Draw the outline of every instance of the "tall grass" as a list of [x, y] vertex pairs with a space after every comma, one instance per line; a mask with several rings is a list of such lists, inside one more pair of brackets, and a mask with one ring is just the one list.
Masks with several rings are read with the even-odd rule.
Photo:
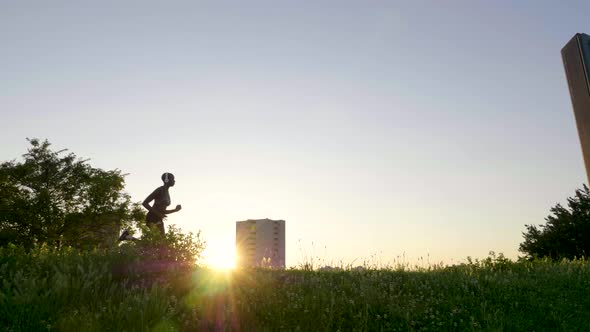
[[204, 330], [239, 331], [491, 331], [565, 331], [588, 330], [590, 319], [590, 265], [584, 260], [553, 262], [541, 260], [530, 262], [513, 262], [501, 256], [449, 267], [439, 266], [411, 269], [404, 267], [349, 269], [326, 271], [294, 269], [290, 270], [238, 270], [226, 273], [196, 267], [188, 269], [171, 264], [156, 269], [148, 262], [139, 260], [123, 250], [82, 252], [70, 249], [37, 248], [28, 252], [18, 247], [0, 248], [0, 331], [200, 331]]

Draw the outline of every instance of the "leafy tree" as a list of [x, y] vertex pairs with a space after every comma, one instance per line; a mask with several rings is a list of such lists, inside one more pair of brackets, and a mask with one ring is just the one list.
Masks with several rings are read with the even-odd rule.
[[568, 209], [559, 204], [549, 210], [553, 213], [544, 219], [548, 222], [538, 227], [534, 225], [525, 225], [528, 232], [523, 232], [524, 242], [520, 244], [519, 251], [526, 254], [525, 258], [546, 257], [557, 259], [567, 258], [570, 259], [590, 256], [590, 194], [588, 186], [584, 185], [582, 189], [576, 190], [575, 196], [567, 199]]
[[78, 247], [93, 247], [99, 245], [107, 246], [116, 243], [117, 236], [121, 227], [130, 227], [134, 221], [143, 219], [144, 213], [138, 203], [132, 203], [128, 194], [124, 192], [124, 175], [117, 169], [109, 171], [91, 167], [86, 160], [78, 159], [74, 153], [66, 153], [67, 150], [54, 151], [50, 149], [50, 144], [47, 140], [27, 139], [31, 145], [22, 162], [10, 161], [0, 164], [0, 246], [10, 242], [30, 247], [37, 244], [64, 245], [72, 245]]

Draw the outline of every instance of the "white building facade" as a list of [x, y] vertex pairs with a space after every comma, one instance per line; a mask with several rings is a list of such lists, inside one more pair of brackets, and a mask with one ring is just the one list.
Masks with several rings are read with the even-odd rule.
[[285, 220], [257, 219], [248, 219], [248, 220], [236, 222], [236, 256], [237, 258], [236, 267], [258, 267], [285, 268]]

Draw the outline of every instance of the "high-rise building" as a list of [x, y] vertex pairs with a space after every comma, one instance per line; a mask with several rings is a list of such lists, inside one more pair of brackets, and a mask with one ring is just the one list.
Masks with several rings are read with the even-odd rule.
[[258, 219], [256, 220], [248, 219], [248, 220], [236, 222], [236, 245], [237, 267], [251, 267], [262, 266], [276, 268], [285, 268], [285, 220]]
[[590, 36], [585, 34], [578, 33], [564, 46], [561, 52], [566, 74], [575, 117], [588, 179], [590, 182]]

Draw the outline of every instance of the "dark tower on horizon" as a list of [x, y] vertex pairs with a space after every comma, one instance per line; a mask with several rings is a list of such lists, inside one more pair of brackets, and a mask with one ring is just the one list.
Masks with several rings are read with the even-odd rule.
[[578, 33], [562, 48], [561, 52], [573, 107], [578, 132], [581, 144], [582, 152], [588, 181], [590, 182], [590, 36], [586, 34]]

